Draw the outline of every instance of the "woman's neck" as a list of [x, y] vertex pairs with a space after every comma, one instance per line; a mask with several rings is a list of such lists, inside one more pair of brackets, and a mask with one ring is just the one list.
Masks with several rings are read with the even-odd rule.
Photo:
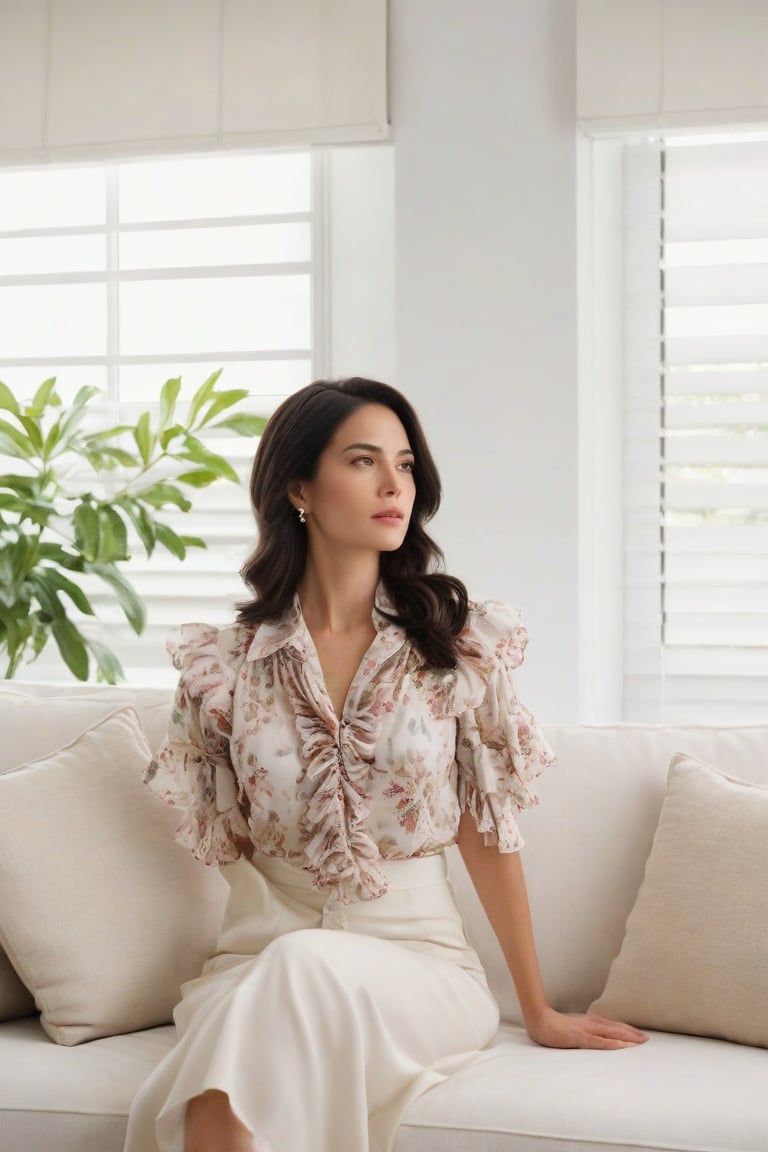
[[364, 627], [370, 627], [376, 589], [379, 578], [378, 557], [373, 565], [368, 557], [351, 563], [348, 557], [339, 562], [322, 561], [310, 556], [298, 590], [303, 616], [310, 631], [337, 634], [354, 631]]

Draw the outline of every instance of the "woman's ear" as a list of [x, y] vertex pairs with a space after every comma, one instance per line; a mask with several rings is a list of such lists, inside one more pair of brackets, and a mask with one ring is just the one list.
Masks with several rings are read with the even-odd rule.
[[307, 510], [307, 495], [302, 481], [296, 481], [288, 488], [288, 498], [295, 509], [303, 508]]

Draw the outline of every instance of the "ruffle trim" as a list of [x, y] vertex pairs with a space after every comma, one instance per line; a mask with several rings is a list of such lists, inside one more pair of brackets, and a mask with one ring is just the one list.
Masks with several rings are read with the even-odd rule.
[[238, 801], [238, 789], [229, 756], [229, 741], [232, 729], [232, 699], [237, 668], [244, 658], [249, 636], [243, 628], [221, 630], [206, 624], [186, 624], [175, 630], [167, 642], [167, 649], [176, 669], [181, 673], [172, 710], [169, 735], [144, 772], [144, 782], [165, 803], [187, 810], [175, 833], [176, 840], [191, 851], [195, 858], [206, 864], [231, 862], [254, 851], [247, 823]]
[[377, 846], [365, 830], [371, 806], [365, 792], [367, 777], [375, 760], [375, 753], [382, 721], [371, 708], [358, 713], [353, 720], [337, 725], [337, 739], [329, 726], [329, 720], [316, 712], [308, 702], [313, 696], [311, 684], [304, 682], [304, 662], [287, 652], [278, 654], [281, 682], [291, 701], [301, 745], [301, 754], [305, 767], [305, 808], [300, 821], [304, 857], [303, 866], [312, 876], [315, 888], [333, 891], [342, 904], [378, 899], [388, 891], [388, 881], [378, 863], [381, 857]]
[[523, 663], [529, 633], [522, 622], [520, 611], [500, 601], [490, 601], [470, 602], [467, 622], [456, 643], [458, 658], [452, 713], [457, 715], [469, 709], [478, 707], [482, 701], [490, 678], [499, 669], [511, 672]]
[[[501, 853], [510, 853], [518, 851], [525, 845], [514, 815], [515, 804], [509, 798], [502, 798], [498, 793], [484, 793], [475, 786], [460, 779], [459, 792], [459, 800], [461, 811], [469, 810], [474, 820], [478, 832], [483, 834], [485, 846], [497, 846]], [[538, 803], [534, 797], [532, 803]]]

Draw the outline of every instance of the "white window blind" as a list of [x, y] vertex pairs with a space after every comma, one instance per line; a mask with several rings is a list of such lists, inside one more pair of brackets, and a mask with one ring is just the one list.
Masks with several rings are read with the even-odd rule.
[[76, 160], [117, 160], [125, 157], [383, 140], [389, 136], [387, 101], [387, 0], [154, 0], [150, 3], [121, 3], [96, 0], [14, 0], [0, 5], [0, 165], [67, 163]]
[[627, 144], [624, 169], [625, 494], [625, 716], [630, 720], [764, 721], [768, 715], [768, 139], [712, 141], [690, 139]]
[[[251, 396], [238, 410], [268, 415], [283, 398], [312, 379], [313, 317], [320, 310], [313, 229], [324, 208], [317, 198], [323, 185], [308, 151], [296, 151], [0, 172], [0, 377], [21, 400], [28, 400], [42, 380], [55, 374], [65, 405], [83, 384], [97, 385], [105, 396], [97, 414], [106, 424], [134, 423], [141, 410], [156, 408], [162, 383], [171, 376], [182, 376], [181, 406], [212, 371], [222, 367], [221, 388], [246, 388]], [[160, 547], [149, 560], [137, 552], [124, 570], [147, 605], [148, 625], [140, 638], [133, 633], [106, 586], [95, 580], [86, 586], [100, 622], [83, 617], [79, 625], [115, 650], [131, 682], [169, 683], [175, 678], [163, 646], [168, 627], [189, 619], [225, 624], [246, 592], [237, 573], [256, 539], [246, 482], [256, 444], [250, 438], [213, 432], [207, 444], [231, 462], [243, 481], [239, 487], [223, 481], [198, 491], [187, 490], [195, 510], [187, 514], [165, 507], [159, 518], [181, 534], [203, 537], [209, 549], [191, 549], [182, 563]], [[70, 679], [52, 640], [40, 658], [20, 671], [22, 679]], [[0, 460], [0, 470], [18, 471], [18, 461]]]

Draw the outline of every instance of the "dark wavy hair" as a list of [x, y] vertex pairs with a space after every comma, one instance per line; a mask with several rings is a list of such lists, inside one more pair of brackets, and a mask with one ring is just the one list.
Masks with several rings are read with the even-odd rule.
[[399, 549], [380, 553], [380, 578], [394, 608], [392, 620], [405, 628], [427, 666], [453, 668], [456, 664], [456, 638], [465, 624], [468, 608], [467, 590], [461, 581], [444, 573], [443, 552], [425, 531], [424, 524], [438, 511], [441, 493], [440, 478], [417, 415], [403, 395], [387, 384], [359, 377], [314, 382], [285, 399], [269, 419], [255, 454], [250, 483], [250, 494], [259, 534], [257, 546], [240, 571], [254, 598], [238, 605], [237, 621], [252, 624], [281, 617], [290, 607], [306, 566], [308, 535], [287, 495], [294, 482], [313, 480], [321, 454], [342, 422], [364, 405], [379, 404], [391, 409], [401, 421], [414, 454], [415, 500], [406, 536]]

